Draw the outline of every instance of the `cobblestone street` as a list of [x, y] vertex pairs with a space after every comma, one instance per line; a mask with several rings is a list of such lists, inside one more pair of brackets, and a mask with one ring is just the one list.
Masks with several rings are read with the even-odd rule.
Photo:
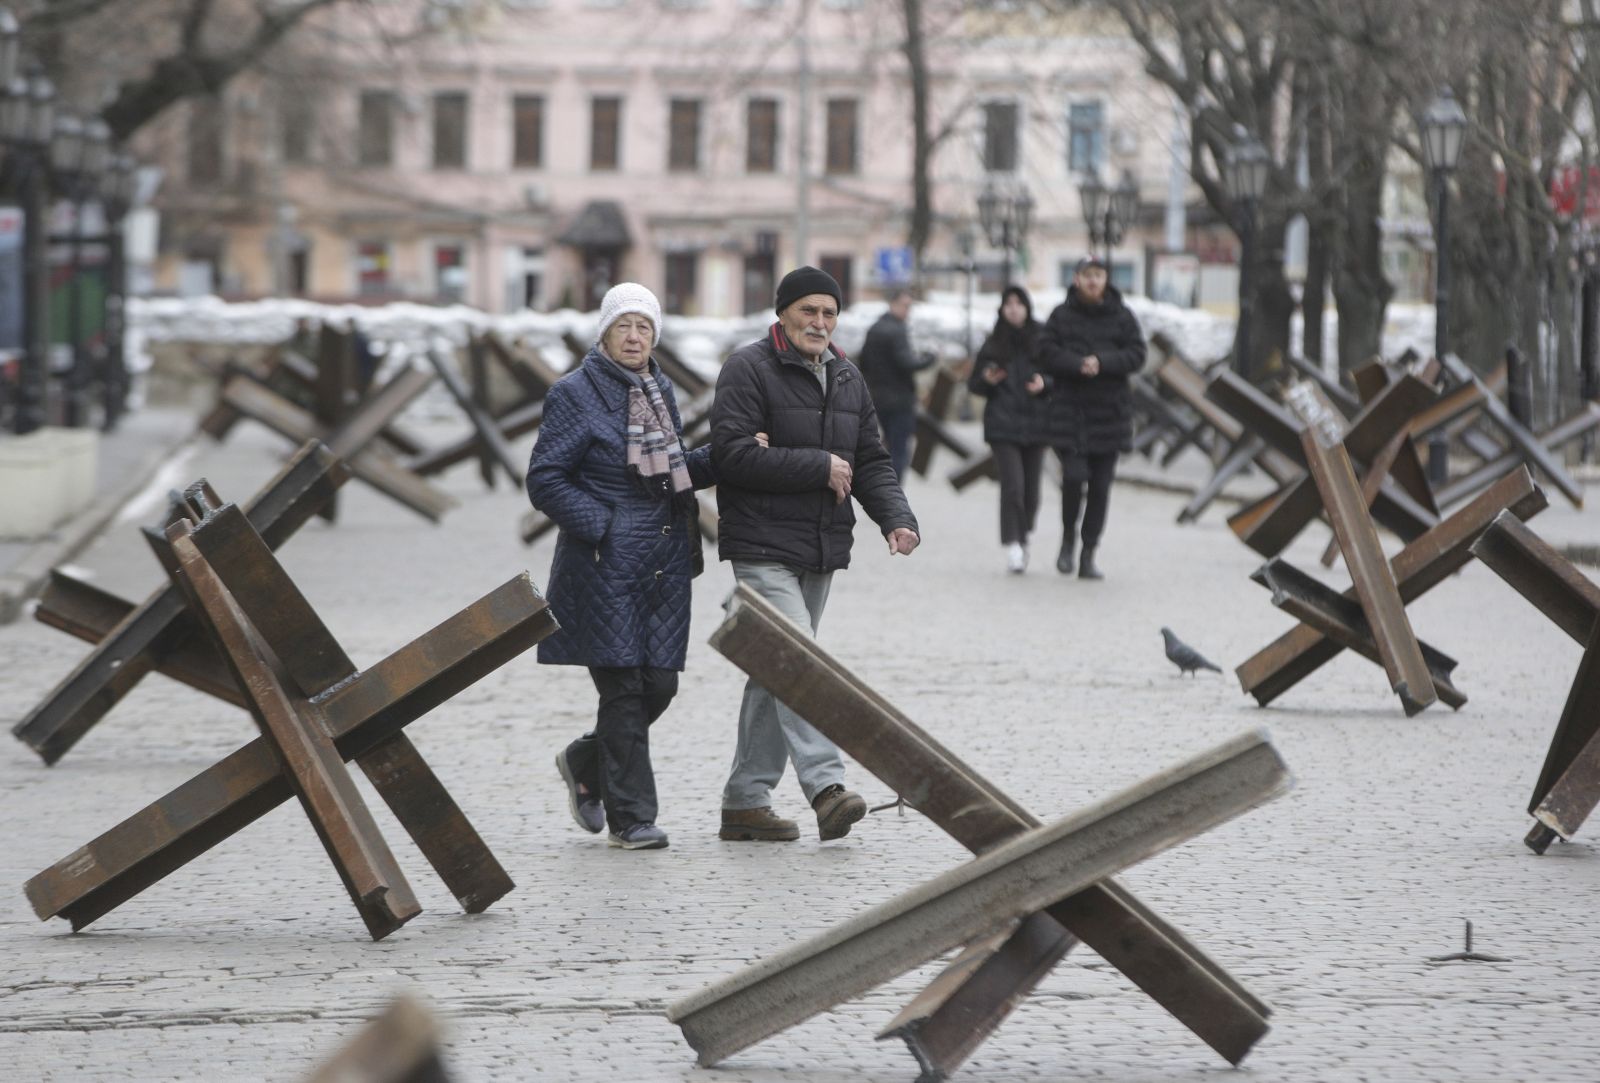
[[[837, 577], [819, 638], [836, 658], [1047, 822], [1251, 727], [1266, 727], [1296, 777], [1290, 795], [1127, 872], [1121, 879], [1273, 1007], [1272, 1028], [1241, 1069], [1248, 1080], [1594, 1080], [1600, 1057], [1600, 823], [1539, 859], [1524, 847], [1527, 802], [1581, 650], [1486, 568], [1474, 564], [1409, 608], [1419, 635], [1455, 657], [1467, 707], [1406, 718], [1378, 667], [1347, 653], [1264, 711], [1240, 691], [1231, 669], [1292, 624], [1246, 576], [1261, 562], [1226, 529], [1220, 504], [1189, 528], [1173, 524], [1183, 497], [1122, 484], [1114, 492], [1099, 584], [1054, 573], [1058, 498], [1047, 491], [1030, 573], [1005, 575], [991, 482], [953, 493], [948, 454], [908, 490], [925, 542], [911, 559], [890, 558], [869, 522], [858, 531], [854, 566]], [[400, 991], [417, 994], [443, 1021], [446, 1065], [458, 1080], [912, 1081], [918, 1070], [902, 1044], [872, 1038], [936, 970], [922, 969], [705, 1070], [662, 1012], [667, 1003], [965, 861], [966, 852], [917, 814], [876, 813], [841, 841], [821, 845], [791, 773], [775, 807], [802, 820], [803, 840], [782, 846], [719, 842], [715, 832], [744, 675], [707, 645], [733, 576], [712, 558], [696, 586], [689, 661], [679, 697], [652, 732], [667, 851], [621, 852], [574, 828], [551, 757], [592, 719], [595, 691], [585, 670], [537, 666], [531, 650], [407, 729], [519, 886], [482, 916], [464, 916], [363, 779], [360, 786], [426, 911], [384, 942], [371, 943], [298, 803], [286, 805], [77, 934], [35, 918], [20, 889], [25, 880], [255, 736], [246, 713], [152, 675], [53, 769], [12, 739], [0, 746], [0, 1063], [14, 1080], [300, 1080]], [[369, 666], [524, 569], [544, 583], [554, 536], [526, 549], [515, 535], [527, 499], [504, 484], [489, 494], [470, 465], [442, 479], [462, 504], [434, 527], [354, 480], [343, 487], [338, 525], [313, 520], [280, 550], [281, 560], [358, 665]], [[1228, 1066], [1118, 973], [1080, 946], [960, 1071], [960, 1080], [1203, 1080]], [[165, 489], [206, 475], [225, 498], [244, 501], [274, 472], [285, 446], [256, 425], [241, 425], [226, 445], [194, 443], [154, 491], [77, 560], [102, 587], [142, 600], [161, 575], [133, 524], [158, 518]], [[0, 628], [0, 718], [14, 724], [84, 655], [85, 644], [27, 619]], [[1531, 528], [1562, 544], [1600, 539], [1600, 512], [1576, 513], [1556, 494]], [[1227, 671], [1183, 679], [1161, 654], [1165, 624]], [[1462, 947], [1463, 918], [1474, 921], [1477, 948], [1509, 962], [1428, 963]], [[1285, 556], [1314, 569], [1328, 532], [1315, 526]], [[893, 795], [858, 768], [849, 781], [876, 805]]]

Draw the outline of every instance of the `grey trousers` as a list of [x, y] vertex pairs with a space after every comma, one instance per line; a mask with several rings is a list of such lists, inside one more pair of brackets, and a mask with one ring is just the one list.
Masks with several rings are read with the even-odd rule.
[[[792, 759], [799, 782], [809, 804], [822, 789], [844, 781], [844, 767], [838, 747], [753, 680], [745, 686], [738, 724], [737, 742], [731, 773], [724, 789], [722, 808], [747, 809], [771, 806], [771, 791], [783, 775], [787, 762]], [[772, 561], [731, 561], [737, 582], [749, 585], [796, 624], [814, 636], [829, 594], [832, 573], [809, 572]]]

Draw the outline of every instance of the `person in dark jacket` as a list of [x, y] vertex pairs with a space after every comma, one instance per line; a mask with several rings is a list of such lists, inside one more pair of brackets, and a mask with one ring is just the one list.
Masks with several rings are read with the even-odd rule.
[[1063, 474], [1062, 502], [1063, 538], [1056, 569], [1064, 575], [1073, 572], [1079, 510], [1083, 511], [1081, 534], [1083, 549], [1077, 567], [1080, 578], [1103, 579], [1095, 558], [1106, 520], [1118, 452], [1131, 448], [1133, 407], [1127, 380], [1143, 366], [1146, 355], [1145, 340], [1137, 320], [1115, 288], [1109, 285], [1105, 263], [1091, 255], [1079, 261], [1065, 301], [1051, 313], [1040, 335], [1035, 362], [1050, 383], [1046, 438], [1061, 459]]
[[[855, 518], [849, 499], [852, 495], [883, 532], [890, 555], [911, 553], [920, 542], [918, 527], [879, 436], [877, 415], [859, 370], [831, 345], [841, 301], [836, 280], [817, 268], [801, 267], [782, 278], [775, 297], [778, 319], [763, 338], [732, 353], [722, 365], [711, 413], [711, 449], [718, 482], [719, 558], [730, 562], [737, 581], [756, 590], [803, 630], [815, 635], [835, 572], [849, 565]], [[844, 768], [838, 748], [753, 680], [744, 687], [733, 766], [722, 796], [721, 839], [790, 841], [800, 837], [797, 823], [774, 814], [770, 794], [791, 759], [823, 840], [843, 837], [866, 812], [865, 800], [844, 788]]]
[[685, 454], [673, 388], [649, 354], [660, 338], [661, 306], [651, 291], [633, 282], [614, 286], [602, 300], [598, 341], [577, 367], [550, 388], [526, 481], [531, 503], [559, 526], [547, 594], [561, 628], [538, 644], [540, 663], [587, 666], [600, 697], [596, 725], [556, 755], [556, 766], [567, 787], [570, 811], [581, 827], [595, 834], [609, 824], [609, 844], [626, 849], [662, 848], [669, 840], [656, 822], [658, 807], [647, 733], [675, 695], [685, 660], [690, 618], [690, 580], [701, 564], [695, 490], [715, 483], [707, 447]]
[[899, 290], [891, 297], [887, 311], [870, 327], [859, 356], [859, 367], [866, 380], [896, 477], [903, 480], [911, 455], [911, 443], [916, 427], [917, 392], [914, 374], [934, 363], [933, 353], [918, 355], [911, 348], [907, 321], [914, 301], [909, 291]]
[[1033, 367], [1032, 355], [1042, 326], [1033, 317], [1031, 299], [1021, 286], [1006, 287], [994, 328], [979, 350], [967, 385], [973, 393], [986, 399], [983, 415], [984, 440], [990, 445], [1000, 475], [1000, 540], [1006, 551], [1008, 570], [1016, 575], [1026, 571], [1028, 559], [1027, 539], [1034, 527], [1039, 501], [1041, 468], [1045, 446], [1043, 378]]

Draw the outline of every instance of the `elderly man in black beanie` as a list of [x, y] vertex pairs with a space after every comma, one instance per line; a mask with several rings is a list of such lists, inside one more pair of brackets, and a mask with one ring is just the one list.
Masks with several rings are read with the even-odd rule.
[[[918, 527], [879, 435], [879, 423], [860, 371], [832, 344], [842, 293], [831, 275], [807, 265], [788, 273], [778, 285], [775, 306], [778, 318], [763, 338], [732, 353], [721, 368], [711, 415], [712, 460], [718, 473], [719, 558], [730, 561], [737, 581], [750, 585], [799, 626], [815, 635], [835, 572], [849, 566], [855, 516], [849, 499], [853, 496], [884, 534], [889, 555], [910, 554], [920, 542]], [[732, 841], [790, 841], [799, 838], [798, 824], [773, 812], [770, 794], [791, 759], [823, 840], [842, 838], [867, 811], [864, 799], [843, 787], [844, 768], [838, 747], [751, 680], [744, 690], [733, 766], [723, 793], [720, 838]]]

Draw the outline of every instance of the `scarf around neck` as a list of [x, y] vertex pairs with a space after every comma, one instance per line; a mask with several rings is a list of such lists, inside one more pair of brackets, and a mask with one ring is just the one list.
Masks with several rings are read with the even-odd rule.
[[672, 499], [676, 505], [686, 507], [694, 502], [693, 485], [688, 472], [684, 452], [659, 384], [648, 370], [637, 372], [617, 362], [602, 350], [602, 354], [628, 381], [625, 440], [627, 466], [644, 490], [657, 499]]

